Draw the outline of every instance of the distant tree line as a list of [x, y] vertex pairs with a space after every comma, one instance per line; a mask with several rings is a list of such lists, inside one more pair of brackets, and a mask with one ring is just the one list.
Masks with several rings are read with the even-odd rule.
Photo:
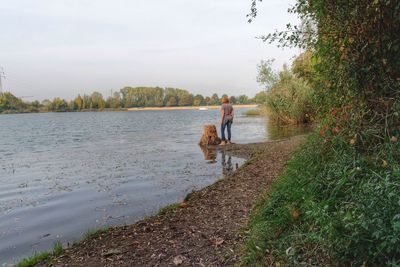
[[[79, 111], [102, 110], [117, 110], [135, 107], [160, 107], [218, 105], [221, 105], [221, 99], [228, 96], [224, 94], [220, 96], [215, 93], [210, 96], [205, 97], [199, 94], [195, 95], [184, 89], [172, 88], [150, 87], [124, 87], [119, 92], [115, 92], [107, 98], [104, 98], [102, 94], [96, 91], [89, 95], [79, 95], [70, 101], [57, 97], [52, 100], [26, 102], [19, 98], [8, 92], [0, 94], [0, 113], [42, 112], [58, 112]], [[255, 98], [250, 98], [246, 95], [232, 96], [229, 97], [231, 104], [264, 103], [263, 94], [257, 94]]]

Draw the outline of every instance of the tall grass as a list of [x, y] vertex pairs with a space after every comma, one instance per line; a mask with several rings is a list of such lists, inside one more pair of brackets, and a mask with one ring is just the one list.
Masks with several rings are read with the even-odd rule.
[[48, 260], [49, 260], [53, 257], [59, 256], [63, 251], [63, 248], [61, 243], [57, 242], [58, 243], [55, 243], [52, 251], [50, 252], [46, 252], [36, 253], [32, 256], [29, 258], [23, 259], [22, 261], [15, 265], [15, 267], [32, 267], [43, 261]]
[[257, 103], [263, 103], [271, 120], [278, 124], [297, 124], [309, 122], [313, 120], [315, 116], [317, 108], [317, 103], [314, 99], [314, 87], [310, 85], [315, 84], [308, 74], [310, 67], [303, 66], [311, 66], [311, 56], [305, 57], [311, 53], [306, 53], [299, 56], [294, 62], [290, 70], [285, 63], [282, 70], [278, 72], [274, 72], [271, 67], [272, 60], [266, 61], [262, 61], [258, 68], [259, 73], [257, 78], [260, 83], [266, 87], [266, 91], [258, 93], [255, 97]]
[[261, 110], [257, 108], [258, 109], [251, 109], [244, 112], [243, 113], [244, 115], [249, 116], [258, 116], [262, 115], [261, 112]]
[[324, 140], [314, 134], [307, 143], [295, 156], [273, 186], [263, 197], [253, 211], [250, 222], [250, 235], [245, 247], [245, 253], [242, 260], [245, 266], [275, 266], [279, 263], [283, 266], [400, 266], [400, 145], [387, 140], [379, 152], [367, 156], [356, 152], [355, 148], [337, 136], [333, 147], [324, 145]]
[[312, 87], [307, 84], [304, 80], [293, 75], [291, 71], [284, 67], [283, 71], [280, 72], [278, 80], [267, 94], [266, 105], [270, 118], [278, 124], [294, 124], [310, 122], [314, 116], [316, 108], [314, 108], [313, 99], [313, 92]]
[[267, 110], [265, 105], [261, 105], [254, 109], [250, 109], [242, 113], [245, 115], [248, 116], [264, 116], [268, 114], [268, 110]]

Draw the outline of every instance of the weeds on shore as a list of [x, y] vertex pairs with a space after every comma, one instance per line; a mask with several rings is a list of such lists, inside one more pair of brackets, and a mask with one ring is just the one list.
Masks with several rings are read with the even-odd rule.
[[103, 227], [105, 228], [94, 229], [90, 229], [86, 231], [80, 239], [72, 243], [74, 244], [78, 244], [86, 241], [90, 239], [93, 239], [98, 237], [102, 234], [105, 233], [111, 229], [111, 227]]
[[250, 109], [244, 112], [243, 111], [243, 115], [248, 116], [264, 116], [268, 115], [268, 111], [266, 106], [264, 105], [259, 105], [258, 107], [254, 109]]
[[[16, 263], [15, 267], [29, 267], [34, 266], [46, 260], [50, 260], [55, 257], [60, 256], [63, 251], [64, 250], [62, 244], [58, 242], [54, 244], [52, 251], [48, 252], [48, 251], [37, 253], [30, 257], [22, 260], [17, 264]], [[89, 230], [83, 234], [82, 238], [72, 243], [75, 245], [97, 237], [103, 233], [107, 232], [110, 228], [108, 227], [106, 228], [105, 228]]]
[[248, 110], [243, 113], [246, 116], [259, 116], [263, 115], [260, 109], [258, 108], [256, 109], [252, 109]]
[[157, 215], [165, 215], [178, 209], [179, 209], [180, 205], [179, 203], [175, 203], [171, 204], [162, 208], [158, 211]]
[[399, 266], [400, 260], [400, 145], [389, 140], [384, 143], [380, 150], [372, 155], [357, 153], [356, 149], [339, 137], [333, 142], [334, 146], [325, 150], [322, 138], [314, 134], [303, 148], [294, 157], [275, 183], [254, 208], [249, 224], [250, 232], [242, 261], [245, 266], [274, 266], [277, 262], [287, 266]]
[[55, 257], [59, 255], [63, 252], [63, 248], [61, 244], [62, 243], [56, 242], [58, 243], [55, 243], [52, 251], [50, 252], [35, 253], [32, 257], [25, 259], [24, 259], [15, 266], [16, 267], [29, 267], [34, 266], [39, 263], [46, 260], [50, 259], [51, 257]]
[[[282, 70], [278, 72], [272, 70], [272, 64], [273, 60], [262, 61], [258, 66], [259, 73], [257, 78], [260, 84], [265, 86], [267, 91], [263, 93], [261, 113], [268, 114], [270, 119], [275, 123], [280, 125], [308, 123], [314, 121], [318, 105], [314, 100], [314, 93], [315, 89], [312, 82], [307, 75], [303, 74], [309, 72], [312, 64], [312, 60], [311, 53], [308, 51], [297, 57], [290, 69], [285, 63]], [[252, 113], [250, 109], [250, 115], [257, 115]]]

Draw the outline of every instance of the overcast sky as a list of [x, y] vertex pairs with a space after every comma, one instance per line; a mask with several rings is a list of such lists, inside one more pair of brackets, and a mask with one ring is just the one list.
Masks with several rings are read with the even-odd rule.
[[34, 96], [27, 100], [51, 98], [58, 96], [69, 99], [80, 93], [88, 93], [97, 90], [107, 97], [111, 90], [115, 91], [125, 86], [149, 86], [176, 87], [186, 89], [193, 93], [208, 95], [214, 93], [234, 95], [245, 94], [252, 96], [262, 88], [256, 82], [256, 65], [261, 59], [276, 58], [275, 69], [292, 59], [299, 51], [279, 48], [274, 45], [268, 45], [254, 37], [279, 29], [283, 29], [288, 22], [296, 23], [297, 18], [286, 11], [296, 0], [265, 0], [260, 6], [259, 15], [253, 23], [247, 23], [246, 15], [250, 8], [250, 0], [58, 0], [0, 0], [0, 64], [4, 69], [7, 76], [4, 86], [17, 96]]

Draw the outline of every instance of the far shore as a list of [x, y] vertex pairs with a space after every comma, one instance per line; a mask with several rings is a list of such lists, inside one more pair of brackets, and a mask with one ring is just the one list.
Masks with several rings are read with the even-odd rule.
[[[220, 109], [221, 106], [175, 106], [173, 107], [149, 107], [127, 108], [120, 108], [114, 109], [110, 108], [100, 109], [86, 109], [74, 111], [12, 111], [0, 112], [0, 115], [15, 114], [19, 114], [40, 113], [67, 113], [72, 112], [70, 113], [83, 112], [103, 112], [126, 111], [144, 111], [148, 110], [152, 111], [165, 110], [203, 110], [216, 109]], [[245, 104], [243, 105], [233, 105], [234, 109], [249, 108], [256, 108], [259, 106], [256, 104]]]
[[[153, 107], [133, 108], [128, 108], [125, 110], [130, 111], [136, 111], [155, 110], [203, 110], [214, 109], [218, 109], [222, 106], [217, 105], [219, 106], [187, 106], [167, 107]], [[255, 108], [259, 106], [256, 104], [247, 104], [245, 105], [234, 105], [232, 106], [236, 109], [245, 108]]]

